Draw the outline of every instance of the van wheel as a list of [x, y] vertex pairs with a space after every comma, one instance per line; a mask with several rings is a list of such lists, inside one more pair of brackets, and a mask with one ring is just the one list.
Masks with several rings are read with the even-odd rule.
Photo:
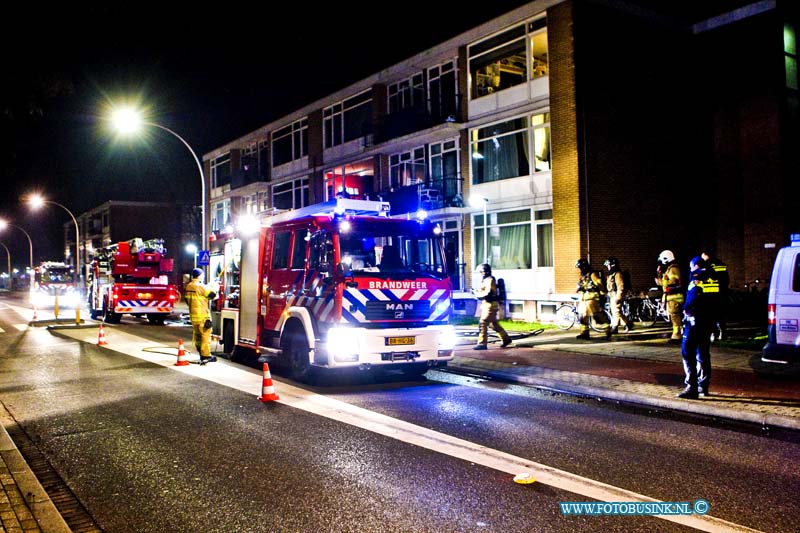
[[298, 382], [306, 383], [310, 380], [311, 368], [309, 360], [309, 352], [310, 348], [307, 340], [305, 336], [302, 332], [294, 332], [288, 337], [287, 342], [288, 346], [284, 347], [284, 353], [288, 355], [290, 370], [292, 379]]

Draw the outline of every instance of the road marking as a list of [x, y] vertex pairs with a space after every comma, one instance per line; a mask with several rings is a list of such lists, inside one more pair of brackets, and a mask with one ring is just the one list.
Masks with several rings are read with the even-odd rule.
[[14, 324], [13, 327], [20, 331], [25, 331], [29, 328], [28, 324]]
[[0, 333], [5, 333], [5, 330], [4, 329], [0, 327]]
[[[528, 471], [541, 483], [602, 502], [661, 502], [656, 499], [480, 445], [352, 405], [279, 381], [276, 390], [280, 397], [279, 403], [434, 451], [513, 475]], [[208, 365], [175, 366], [177, 359], [177, 347], [158, 346], [149, 341], [114, 328], [105, 328], [108, 349], [135, 357], [259, 397], [264, 378], [261, 371], [222, 361]], [[752, 532], [756, 530], [708, 515], [653, 515], [659, 518], [703, 531], [724, 532]], [[95, 328], [50, 330], [56, 334], [96, 345]]]

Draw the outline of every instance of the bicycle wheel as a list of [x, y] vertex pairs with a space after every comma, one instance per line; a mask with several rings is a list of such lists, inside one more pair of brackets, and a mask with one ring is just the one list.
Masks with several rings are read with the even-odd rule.
[[566, 330], [570, 329], [577, 321], [577, 310], [572, 304], [563, 304], [557, 308], [556, 315], [556, 325], [559, 329]]
[[653, 304], [652, 300], [646, 299], [648, 300], [642, 300], [638, 313], [640, 321], [645, 325], [651, 327], [655, 325], [658, 319], [657, 308], [657, 304]]

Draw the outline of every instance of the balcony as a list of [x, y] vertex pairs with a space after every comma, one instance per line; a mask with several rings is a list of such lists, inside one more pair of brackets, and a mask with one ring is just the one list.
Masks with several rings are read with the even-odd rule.
[[448, 98], [437, 101], [428, 100], [425, 104], [403, 109], [386, 115], [381, 118], [375, 129], [373, 142], [377, 144], [399, 137], [436, 126], [444, 123], [457, 121], [461, 107], [462, 96], [458, 95], [453, 95]]
[[462, 179], [459, 174], [457, 177], [430, 180], [412, 185], [392, 188], [378, 193], [381, 199], [390, 203], [392, 215], [396, 215], [415, 212], [421, 209], [428, 211], [432, 211], [449, 207], [463, 207], [463, 200], [461, 195], [462, 185]]

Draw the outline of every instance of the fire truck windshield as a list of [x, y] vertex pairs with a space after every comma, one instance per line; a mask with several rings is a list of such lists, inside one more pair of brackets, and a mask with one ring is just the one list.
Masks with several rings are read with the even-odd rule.
[[73, 279], [72, 271], [68, 268], [49, 268], [41, 272], [39, 279], [40, 283], [64, 283], [71, 282]]
[[413, 235], [376, 236], [372, 234], [354, 232], [340, 235], [340, 247], [341, 261], [353, 273], [377, 273], [400, 272], [413, 275], [422, 274], [440, 279], [444, 278], [447, 272], [442, 245], [441, 237]]

